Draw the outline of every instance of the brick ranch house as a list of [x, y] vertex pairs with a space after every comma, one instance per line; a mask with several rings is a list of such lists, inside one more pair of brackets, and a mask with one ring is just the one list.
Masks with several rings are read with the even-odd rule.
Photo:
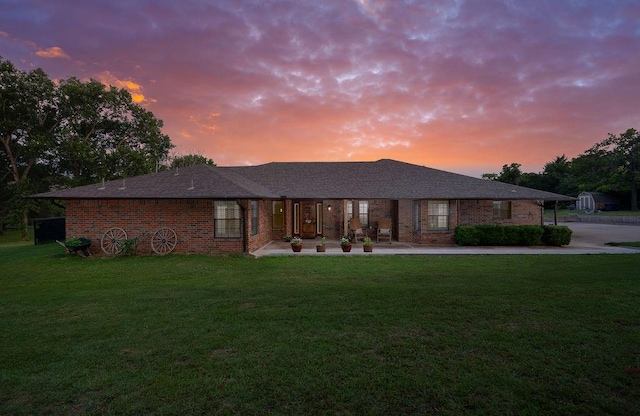
[[100, 253], [100, 242], [105, 232], [113, 227], [124, 229], [131, 239], [164, 226], [175, 230], [177, 241], [174, 252], [215, 254], [250, 253], [274, 240], [279, 240], [288, 235], [299, 235], [305, 240], [323, 236], [330, 240], [337, 240], [348, 233], [349, 218], [359, 218], [364, 229], [374, 234], [378, 221], [383, 218], [392, 219], [392, 241], [431, 245], [449, 245], [454, 243], [454, 233], [456, 225], [494, 224], [539, 225], [543, 220], [542, 202], [573, 200], [566, 196], [462, 175], [392, 160], [385, 159], [372, 162], [276, 162], [254, 166], [230, 167], [214, 167], [202, 165], [39, 194], [33, 197], [62, 200], [66, 209], [66, 236], [91, 238], [94, 242], [90, 250]]

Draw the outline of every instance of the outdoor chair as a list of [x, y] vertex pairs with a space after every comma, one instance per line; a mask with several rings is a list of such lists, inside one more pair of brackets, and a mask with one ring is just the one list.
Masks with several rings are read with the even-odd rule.
[[392, 231], [392, 223], [390, 218], [383, 218], [378, 221], [377, 238], [377, 243], [382, 239], [387, 239], [391, 245]]
[[359, 237], [360, 238], [364, 238], [366, 235], [361, 225], [361, 222], [359, 218], [353, 218], [349, 220], [349, 227], [350, 235], [352, 238], [352, 242], [357, 242]]

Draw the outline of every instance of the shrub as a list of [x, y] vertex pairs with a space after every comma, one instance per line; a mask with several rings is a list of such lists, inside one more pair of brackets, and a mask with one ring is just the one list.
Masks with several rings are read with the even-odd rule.
[[518, 226], [518, 228], [523, 231], [520, 234], [520, 245], [529, 246], [540, 245], [542, 241], [542, 238], [544, 231], [541, 226], [530, 225]]
[[475, 226], [456, 226], [455, 239], [456, 244], [461, 245], [501, 245], [512, 246], [516, 245], [527, 246], [537, 245], [541, 243], [541, 239], [544, 232], [541, 226], [536, 226], [528, 225], [518, 226], [510, 225], [506, 226], [496, 225], [479, 225]]
[[471, 246], [480, 245], [480, 232], [476, 226], [457, 226], [455, 230], [455, 243], [458, 245], [465, 246], [469, 245]]
[[571, 241], [572, 231], [569, 227], [565, 226], [558, 226], [546, 225], [542, 226], [543, 230], [543, 234], [541, 240], [546, 245], [558, 246], [569, 245]]

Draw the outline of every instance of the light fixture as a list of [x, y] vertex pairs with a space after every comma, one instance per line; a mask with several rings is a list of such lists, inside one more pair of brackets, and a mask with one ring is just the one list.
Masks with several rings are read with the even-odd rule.
[[332, 209], [332, 207], [330, 203], [327, 207], [328, 211], [331, 211]]

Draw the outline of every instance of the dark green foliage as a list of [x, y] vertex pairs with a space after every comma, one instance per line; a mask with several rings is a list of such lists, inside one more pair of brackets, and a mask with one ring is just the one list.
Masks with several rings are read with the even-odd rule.
[[64, 241], [65, 246], [69, 248], [78, 248], [86, 245], [91, 243], [91, 241], [93, 240], [82, 237], [72, 237], [74, 238], [69, 238]]
[[32, 200], [24, 197], [56, 188], [70, 187], [155, 172], [160, 164], [167, 159], [169, 150], [173, 147], [168, 136], [162, 133], [163, 122], [134, 101], [127, 90], [105, 85], [95, 80], [84, 81], [74, 78], [53, 82], [40, 68], [24, 72], [0, 57], [0, 166], [5, 168], [0, 178], [0, 230], [3, 224], [21, 225], [22, 238], [26, 240], [29, 217], [39, 216], [52, 210], [48, 203]]
[[477, 226], [457, 226], [455, 230], [455, 243], [458, 245], [471, 246], [475, 246], [480, 245], [481, 241], [481, 233]]
[[621, 195], [628, 203], [628, 207], [633, 211], [638, 211], [638, 190], [640, 186], [640, 132], [631, 128], [617, 136], [610, 134], [608, 138], [597, 143], [586, 151], [570, 161], [563, 155], [546, 164], [542, 173], [524, 173], [520, 171], [521, 164], [517, 163], [504, 164], [500, 173], [486, 173], [481, 176], [485, 179], [504, 182], [565, 195], [577, 196], [582, 191], [596, 191]]
[[557, 246], [569, 245], [571, 241], [572, 231], [569, 227], [563, 226], [558, 226], [546, 225], [541, 228], [543, 228], [542, 243], [546, 245]]
[[543, 234], [543, 230], [541, 226], [524, 225], [508, 225], [504, 226], [500, 225], [480, 225], [476, 226], [456, 226], [455, 239], [456, 244], [468, 246], [493, 246], [497, 245], [506, 246], [528, 246], [539, 245]]

